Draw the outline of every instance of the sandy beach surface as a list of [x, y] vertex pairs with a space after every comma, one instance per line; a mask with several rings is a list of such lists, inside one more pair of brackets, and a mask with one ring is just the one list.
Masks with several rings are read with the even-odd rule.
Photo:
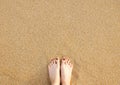
[[47, 68], [50, 59], [54, 57], [60, 57], [64, 56], [69, 57], [72, 61], [74, 65], [73, 73], [72, 78], [71, 85], [120, 85], [120, 0], [0, 0], [0, 85], [50, 85]]

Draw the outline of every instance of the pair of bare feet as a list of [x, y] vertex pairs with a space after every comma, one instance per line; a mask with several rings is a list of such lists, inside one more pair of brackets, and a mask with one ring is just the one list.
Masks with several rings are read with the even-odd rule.
[[51, 60], [48, 66], [49, 75], [51, 83], [51, 85], [60, 85], [60, 81], [62, 85], [70, 85], [71, 76], [73, 67], [73, 65], [70, 60], [71, 59], [66, 58], [62, 58], [61, 60], [58, 58], [55, 58], [51, 59]]

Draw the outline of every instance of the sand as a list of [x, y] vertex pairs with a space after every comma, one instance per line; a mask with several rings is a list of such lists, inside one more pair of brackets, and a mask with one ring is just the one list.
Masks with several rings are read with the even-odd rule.
[[0, 85], [50, 85], [47, 68], [50, 59], [56, 57], [60, 57], [64, 56], [69, 57], [72, 61], [74, 65], [71, 85], [119, 85], [120, 83], [120, 0], [10, 0], [0, 0]]

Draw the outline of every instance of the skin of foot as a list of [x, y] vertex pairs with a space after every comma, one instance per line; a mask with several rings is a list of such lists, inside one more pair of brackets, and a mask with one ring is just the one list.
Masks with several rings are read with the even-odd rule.
[[53, 60], [52, 58], [48, 66], [49, 76], [51, 83], [51, 85], [60, 85], [60, 62], [59, 58], [54, 58]]
[[62, 58], [61, 63], [61, 81], [62, 85], [70, 85], [71, 77], [72, 73], [73, 65], [70, 60], [71, 59], [66, 58]]

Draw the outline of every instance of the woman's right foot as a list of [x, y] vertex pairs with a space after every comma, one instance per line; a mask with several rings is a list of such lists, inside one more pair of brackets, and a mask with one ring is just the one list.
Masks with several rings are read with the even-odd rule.
[[63, 58], [61, 61], [61, 81], [62, 85], [70, 85], [71, 77], [72, 73], [73, 65], [69, 59], [67, 58]]

